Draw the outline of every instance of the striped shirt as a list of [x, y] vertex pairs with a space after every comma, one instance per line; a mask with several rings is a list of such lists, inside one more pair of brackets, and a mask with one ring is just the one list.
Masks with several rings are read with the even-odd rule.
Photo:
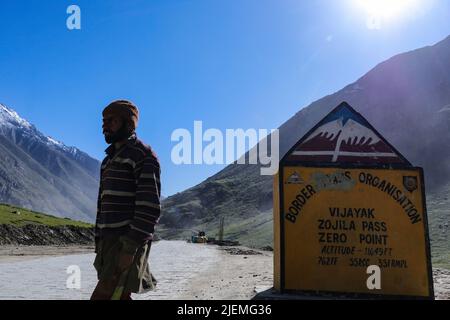
[[108, 154], [101, 164], [101, 176], [97, 207], [96, 230], [96, 237], [100, 238], [110, 235], [120, 236], [124, 235], [140, 243], [152, 240], [155, 226], [158, 222], [160, 215], [160, 167], [158, 159], [150, 147], [142, 143], [136, 136], [132, 135], [125, 144], [116, 151], [113, 144], [104, 151]]

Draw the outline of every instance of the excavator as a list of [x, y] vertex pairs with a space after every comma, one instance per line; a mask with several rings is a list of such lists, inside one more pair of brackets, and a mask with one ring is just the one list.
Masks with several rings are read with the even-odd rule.
[[[214, 238], [210, 238], [209, 240], [204, 231], [192, 231], [195, 233], [191, 236], [191, 242], [194, 243], [216, 243], [216, 239]], [[218, 234], [219, 240], [220, 241], [224, 240], [223, 239], [224, 220], [223, 216], [220, 221], [219, 232], [219, 236]]]
[[207, 243], [208, 241], [208, 237], [207, 239], [206, 235], [204, 231], [198, 231], [198, 233], [191, 236], [191, 242], [194, 243]]
[[239, 241], [224, 240], [224, 218], [223, 216], [220, 220], [218, 236], [218, 239], [213, 238], [211, 237], [207, 237], [204, 231], [200, 231], [192, 230], [193, 231], [193, 235], [191, 237], [191, 242], [194, 243], [203, 244], [201, 243], [215, 244], [221, 246], [235, 246], [239, 245]]

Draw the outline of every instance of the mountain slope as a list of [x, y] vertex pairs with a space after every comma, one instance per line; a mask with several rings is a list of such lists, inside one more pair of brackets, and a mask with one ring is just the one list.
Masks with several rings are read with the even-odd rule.
[[93, 244], [94, 240], [94, 226], [90, 224], [72, 220], [65, 218], [64, 219], [8, 205], [0, 204], [0, 245], [62, 245], [85, 244]]
[[83, 152], [73, 147], [69, 147], [44, 135], [28, 122], [20, 117], [14, 110], [0, 104], [0, 202], [8, 203], [35, 210], [86, 221], [93, 221], [95, 216], [95, 208], [98, 189], [98, 175], [100, 163]]
[[[428, 192], [439, 192], [450, 180], [450, 36], [448, 38], [433, 46], [398, 55], [380, 64], [354, 83], [333, 94], [320, 99], [300, 111], [280, 127], [280, 158], [309, 130], [329, 112], [343, 101], [347, 101], [351, 105], [359, 112], [409, 160], [415, 165], [424, 167]], [[233, 164], [196, 186], [166, 199], [163, 203], [163, 214], [159, 231], [162, 237], [175, 238], [188, 236], [191, 229], [204, 229], [214, 236], [221, 216], [225, 216], [225, 233], [228, 238], [237, 239], [248, 245], [260, 246], [272, 244], [272, 177], [260, 176], [258, 166]], [[429, 211], [434, 210], [432, 202]], [[447, 220], [450, 215], [447, 210]]]

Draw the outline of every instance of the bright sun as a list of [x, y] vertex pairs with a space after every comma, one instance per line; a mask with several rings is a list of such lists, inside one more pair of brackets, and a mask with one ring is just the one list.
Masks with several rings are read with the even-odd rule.
[[411, 8], [417, 0], [356, 0], [358, 4], [364, 9], [365, 9], [370, 16], [381, 18], [391, 18], [399, 15], [403, 13], [407, 10]]

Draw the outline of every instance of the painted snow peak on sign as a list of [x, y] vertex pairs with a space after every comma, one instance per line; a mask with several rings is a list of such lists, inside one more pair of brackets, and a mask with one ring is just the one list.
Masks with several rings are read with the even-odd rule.
[[409, 162], [397, 151], [370, 125], [368, 121], [347, 104], [343, 102], [314, 127], [307, 135], [305, 135], [286, 158], [286, 161], [306, 162], [338, 164], [341, 163], [372, 164], [398, 164], [411, 166]]

